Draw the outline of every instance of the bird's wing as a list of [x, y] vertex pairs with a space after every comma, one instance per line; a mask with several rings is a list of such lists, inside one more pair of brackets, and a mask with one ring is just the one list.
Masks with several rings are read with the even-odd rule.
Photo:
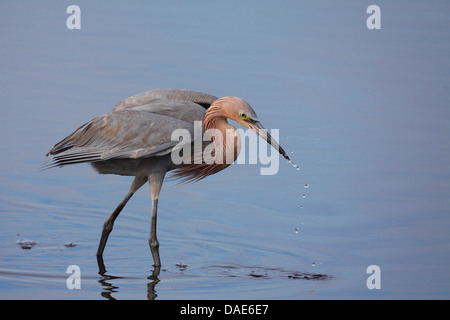
[[[171, 140], [172, 132], [176, 129], [187, 129], [194, 139], [193, 127], [190, 117], [187, 121], [148, 111], [133, 108], [123, 110], [114, 110], [87, 123], [79, 128], [73, 133], [54, 146], [47, 155], [53, 155], [53, 165], [57, 166], [85, 162], [92, 162], [118, 158], [140, 158], [168, 154], [180, 142]], [[174, 104], [170, 105], [173, 112], [178, 108], [182, 109], [186, 107], [186, 102], [179, 101], [178, 107]], [[193, 113], [196, 113], [199, 121], [203, 120], [204, 113], [200, 114], [194, 109]]]
[[150, 102], [156, 99], [176, 100], [183, 101], [188, 101], [193, 102], [207, 109], [214, 101], [218, 99], [217, 97], [212, 95], [196, 91], [184, 89], [156, 89], [150, 91], [144, 92], [128, 98], [118, 103], [114, 108], [114, 110], [133, 108], [148, 104]]
[[192, 124], [196, 121], [202, 121], [204, 117], [205, 113], [205, 109], [196, 103], [188, 101], [174, 100], [159, 98], [157, 98], [145, 104], [131, 108], [127, 109], [117, 109], [120, 110], [130, 110], [150, 112], [156, 114], [162, 115], [192, 123]]

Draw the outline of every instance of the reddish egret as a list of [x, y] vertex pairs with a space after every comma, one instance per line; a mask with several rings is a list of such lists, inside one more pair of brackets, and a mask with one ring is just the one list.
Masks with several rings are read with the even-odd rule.
[[[160, 267], [159, 246], [156, 234], [157, 208], [160, 190], [166, 173], [173, 170], [174, 176], [186, 182], [194, 182], [225, 169], [236, 159], [239, 153], [239, 135], [236, 129], [227, 122], [228, 118], [256, 132], [290, 162], [288, 155], [271, 137], [260, 123], [254, 111], [247, 102], [240, 98], [234, 97], [218, 98], [209, 94], [188, 90], [166, 89], [148, 91], [131, 97], [117, 104], [113, 110], [86, 123], [54, 146], [47, 154], [53, 156], [50, 167], [89, 162], [101, 174], [115, 174], [135, 177], [127, 194], [104, 224], [97, 254], [98, 258], [102, 256], [109, 235], [113, 228], [114, 221], [131, 197], [145, 182], [149, 182], [152, 200], [152, 211], [149, 243], [155, 267]], [[192, 134], [195, 121], [201, 121], [203, 130], [216, 129], [223, 133], [222, 149], [213, 154], [231, 161], [226, 161], [209, 164], [204, 161], [199, 162], [175, 164], [170, 155], [179, 142], [171, 139], [174, 129], [185, 129]], [[231, 134], [235, 141], [232, 147], [227, 146], [226, 133]], [[201, 148], [214, 142], [214, 136], [209, 141], [203, 142]], [[190, 149], [194, 142], [193, 138], [187, 142]]]

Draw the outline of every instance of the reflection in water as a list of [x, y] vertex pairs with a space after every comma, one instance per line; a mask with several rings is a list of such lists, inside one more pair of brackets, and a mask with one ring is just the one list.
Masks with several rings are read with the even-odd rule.
[[106, 298], [109, 300], [116, 300], [112, 295], [112, 293], [117, 292], [119, 287], [117, 286], [111, 285], [113, 284], [109, 282], [109, 280], [118, 279], [122, 277], [113, 276], [105, 274], [107, 272], [104, 264], [103, 257], [101, 256], [97, 256], [97, 260], [99, 271], [98, 273], [102, 276], [100, 280], [99, 281], [102, 286], [103, 290], [101, 293], [101, 296]]
[[[200, 268], [203, 277], [226, 277], [231, 278], [254, 279], [297, 280], [310, 280], [321, 281], [333, 279], [333, 276], [321, 273], [314, 273], [308, 272], [287, 270], [282, 268], [254, 266], [228, 265], [213, 265]], [[113, 285], [111, 280], [124, 278], [122, 277], [107, 275], [107, 273], [102, 256], [97, 257], [99, 273], [102, 277], [98, 282], [101, 284], [103, 290], [101, 296], [111, 300], [116, 300], [111, 294], [118, 292], [120, 287]], [[147, 284], [147, 300], [154, 300], [157, 296], [155, 287], [160, 281], [159, 276], [161, 269], [160, 267], [154, 267], [151, 275], [146, 278], [150, 280]], [[179, 271], [183, 273], [187, 269], [187, 265], [181, 263], [175, 265]]]
[[219, 275], [230, 277], [255, 278], [270, 279], [276, 279], [280, 280], [289, 279], [312, 280], [329, 280], [333, 278], [331, 275], [320, 273], [315, 273], [300, 271], [296, 271], [288, 270], [281, 268], [269, 267], [251, 266], [229, 265], [216, 265], [202, 268], [206, 271], [209, 270], [213, 270]]
[[109, 276], [107, 275], [102, 275], [102, 278], [98, 281], [101, 283], [103, 290], [101, 293], [101, 296], [109, 300], [116, 300], [112, 295], [112, 293], [117, 292], [119, 287], [117, 286], [112, 285], [108, 280], [118, 278], [120, 277]]
[[[102, 285], [103, 291], [101, 292], [101, 296], [106, 298], [109, 300], [116, 300], [112, 295], [112, 293], [118, 292], [119, 287], [112, 284], [110, 280], [118, 279], [122, 279], [123, 277], [114, 276], [105, 274], [107, 271], [105, 266], [104, 261], [102, 256], [97, 256], [97, 260], [99, 271], [98, 273], [102, 276], [98, 282]], [[154, 300], [157, 296], [155, 289], [155, 285], [160, 281], [158, 277], [160, 273], [160, 267], [154, 267], [151, 275], [146, 279], [152, 280], [147, 283], [147, 298], [150, 300]]]
[[151, 280], [147, 285], [147, 296], [148, 300], [154, 300], [157, 296], [155, 288], [156, 284], [160, 281], [158, 278], [158, 276], [160, 272], [160, 267], [158, 266], [154, 266], [154, 270], [152, 271], [152, 275], [150, 275], [147, 279]]

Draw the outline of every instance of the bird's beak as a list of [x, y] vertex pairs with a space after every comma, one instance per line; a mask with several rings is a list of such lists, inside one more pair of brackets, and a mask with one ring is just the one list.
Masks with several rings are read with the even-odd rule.
[[255, 121], [249, 124], [249, 128], [255, 132], [266, 141], [276, 150], [286, 159], [291, 162], [290, 158], [280, 145], [279, 145], [277, 141], [274, 140], [268, 132], [261, 124], [259, 121]]

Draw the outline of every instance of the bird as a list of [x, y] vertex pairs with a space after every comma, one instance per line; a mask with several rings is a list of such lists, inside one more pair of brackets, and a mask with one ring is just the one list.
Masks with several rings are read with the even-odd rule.
[[[112, 174], [135, 177], [126, 195], [104, 223], [97, 251], [97, 258], [102, 257], [109, 236], [113, 228], [115, 220], [135, 192], [146, 183], [149, 183], [152, 202], [152, 209], [149, 241], [149, 245], [155, 267], [160, 267], [159, 242], [157, 238], [157, 212], [159, 195], [166, 175], [170, 170], [173, 179], [179, 179], [181, 183], [192, 183], [223, 170], [236, 160], [240, 150], [239, 133], [235, 127], [228, 123], [228, 118], [253, 131], [265, 140], [286, 159], [292, 163], [288, 155], [261, 124], [254, 110], [246, 101], [238, 97], [228, 96], [221, 98], [202, 92], [185, 89], [156, 89], [132, 96], [120, 102], [109, 112], [95, 118], [81, 126], [57, 144], [45, 155], [50, 158], [45, 168], [59, 167], [81, 163], [90, 163], [99, 174]], [[182, 143], [171, 136], [175, 130], [183, 130], [195, 136], [195, 123], [199, 124], [204, 133], [215, 130], [223, 135], [203, 135], [200, 151], [194, 151], [195, 137], [188, 139]], [[198, 159], [208, 146], [212, 146], [209, 159]], [[184, 162], [174, 163], [172, 155], [177, 152], [183, 156]]]

